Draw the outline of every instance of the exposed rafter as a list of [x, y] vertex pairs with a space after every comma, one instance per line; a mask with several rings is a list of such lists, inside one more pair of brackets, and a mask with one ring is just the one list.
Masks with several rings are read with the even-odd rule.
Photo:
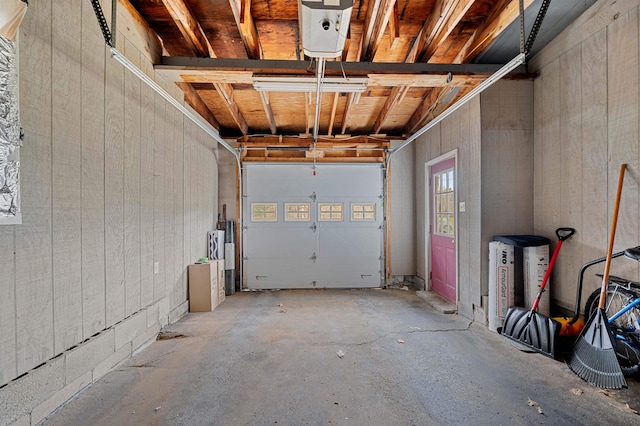
[[197, 112], [208, 122], [215, 128], [220, 131], [220, 126], [216, 119], [198, 93], [193, 87], [190, 83], [178, 82], [178, 86], [183, 90], [185, 102], [190, 106]]
[[263, 54], [254, 20], [251, 13], [251, 0], [229, 0], [238, 28], [243, 40], [247, 54], [250, 59], [261, 59]]
[[372, 28], [367, 28], [368, 38], [364, 38], [362, 53], [362, 60], [367, 61], [372, 61], [378, 49], [386, 28], [395, 9], [396, 0], [381, 0], [378, 4], [379, 9], [375, 16], [371, 17], [369, 26]]
[[243, 135], [248, 135], [248, 126], [235, 101], [233, 97], [233, 88], [231, 84], [225, 83], [213, 83], [214, 86], [219, 95], [224, 99], [233, 118], [239, 129]]
[[391, 88], [391, 92], [386, 101], [381, 111], [376, 120], [371, 133], [378, 134], [388, 116], [391, 110], [399, 101], [401, 97], [405, 92], [403, 87], [399, 86]]
[[434, 88], [427, 92], [420, 105], [414, 112], [404, 129], [404, 134], [412, 134], [431, 116], [432, 116], [438, 106], [439, 100], [446, 96], [446, 92], [453, 90], [449, 87], [442, 87], [438, 88]]
[[332, 134], [337, 108], [340, 93], [336, 92], [334, 94], [332, 107], [329, 124], [328, 129], [328, 135], [331, 136]]
[[[453, 62], [458, 63], [470, 62], [486, 49], [519, 15], [519, 0], [499, 0], [492, 9], [490, 14], [484, 22], [477, 29], [474, 33], [460, 50]], [[527, 8], [532, 4], [534, 0], [524, 0], [524, 7]]]
[[[504, 43], [497, 45], [492, 42], [518, 17], [518, 0], [364, 0], [354, 2], [342, 58], [326, 62], [324, 75], [329, 78], [366, 79], [366, 92], [359, 94], [344, 92], [327, 96], [321, 121], [323, 133], [341, 138], [348, 134], [387, 134], [396, 137], [408, 134], [437, 115], [445, 104], [474, 87], [501, 68], [501, 64], [471, 64], [491, 46], [500, 50]], [[245, 139], [251, 130], [275, 134], [307, 135], [314, 126], [313, 104], [315, 95], [288, 95], [297, 78], [314, 76], [313, 61], [303, 56], [301, 51], [298, 0], [117, 0], [131, 5], [140, 20], [144, 20], [150, 29], [148, 37], [157, 41], [157, 54], [163, 55], [153, 68], [154, 74], [168, 81], [181, 83], [186, 101], [209, 121], [215, 120], [222, 135], [235, 138], [241, 131]], [[266, 92], [260, 81], [287, 78]], [[529, 78], [523, 67], [509, 78]], [[535, 0], [523, 0], [528, 7]], [[123, 25], [118, 31], [132, 31]], [[137, 46], [140, 51], [148, 51], [145, 46]], [[210, 91], [214, 86], [219, 96]]]
[[269, 122], [270, 129], [272, 134], [277, 134], [277, 127], [271, 106], [269, 101], [269, 97], [268, 92], [259, 92], [266, 115]]
[[471, 6], [475, 3], [475, 0], [455, 0], [451, 1], [443, 0], [437, 0], [428, 18], [425, 22], [421, 31], [421, 36], [418, 42], [417, 50], [416, 61], [421, 62], [427, 62], [433, 55], [441, 44], [449, 35], [462, 19]]
[[184, 0], [162, 0], [162, 2], [171, 16], [186, 41], [197, 56], [215, 58], [216, 56], [202, 28], [197, 20]]
[[347, 127], [348, 120], [352, 105], [353, 105], [356, 95], [357, 94], [352, 93], [348, 93], [346, 102], [341, 123], [341, 134], [345, 134]]

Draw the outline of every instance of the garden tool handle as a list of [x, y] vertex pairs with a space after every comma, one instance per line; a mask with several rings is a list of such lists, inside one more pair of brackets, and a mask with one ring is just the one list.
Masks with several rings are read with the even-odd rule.
[[576, 231], [574, 228], [566, 227], [562, 227], [564, 228], [557, 228], [555, 232], [557, 237], [560, 241], [564, 241], [568, 239], [574, 235]]

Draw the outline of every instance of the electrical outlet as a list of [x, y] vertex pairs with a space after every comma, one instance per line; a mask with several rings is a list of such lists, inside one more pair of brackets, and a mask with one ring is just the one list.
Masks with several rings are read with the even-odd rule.
[[159, 262], [155, 262], [154, 265], [154, 274], [158, 274], [159, 272]]
[[460, 202], [459, 205], [459, 212], [465, 212], [466, 208], [466, 203], [464, 202]]

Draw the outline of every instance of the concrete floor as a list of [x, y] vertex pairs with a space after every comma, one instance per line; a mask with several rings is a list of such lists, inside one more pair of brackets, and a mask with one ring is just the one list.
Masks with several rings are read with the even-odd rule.
[[457, 315], [445, 315], [434, 310], [411, 290], [319, 290], [235, 293], [212, 313], [190, 314], [165, 330], [185, 337], [156, 341], [93, 385], [44, 422], [51, 425], [481, 425], [533, 425], [640, 424], [640, 417], [625, 406], [640, 408], [640, 383], [629, 382], [629, 389], [603, 392], [578, 378], [563, 363], [535, 353], [521, 353], [496, 334]]

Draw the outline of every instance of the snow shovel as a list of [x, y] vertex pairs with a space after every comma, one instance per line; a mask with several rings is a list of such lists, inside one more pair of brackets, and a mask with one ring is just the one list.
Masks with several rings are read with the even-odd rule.
[[613, 215], [606, 261], [602, 281], [598, 310], [592, 315], [575, 343], [572, 355], [568, 363], [571, 370], [584, 380], [598, 387], [614, 389], [619, 389], [627, 386], [616, 353], [612, 333], [610, 329], [605, 309], [605, 301], [608, 282], [621, 195], [626, 164], [621, 164], [616, 199]]
[[575, 233], [575, 229], [571, 228], [558, 228], [555, 232], [559, 240], [542, 281], [540, 288], [532, 307], [530, 311], [521, 307], [510, 307], [505, 318], [505, 321], [501, 331], [502, 335], [526, 347], [550, 357], [555, 357], [555, 348], [561, 326], [559, 322], [537, 312], [539, 302], [548, 280], [563, 242], [569, 238]]

